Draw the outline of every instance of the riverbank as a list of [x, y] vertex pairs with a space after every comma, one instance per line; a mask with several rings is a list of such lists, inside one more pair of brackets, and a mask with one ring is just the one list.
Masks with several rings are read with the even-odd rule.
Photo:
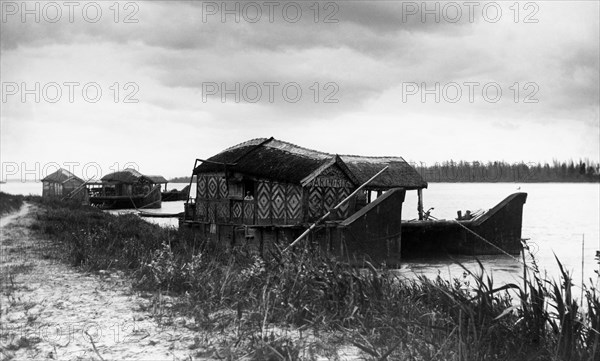
[[22, 207], [23, 203], [23, 196], [19, 195], [15, 195], [9, 194], [2, 192], [0, 192], [0, 216], [11, 213], [16, 212]]
[[[30, 211], [8, 239], [23, 245], [30, 239], [43, 250], [57, 250], [37, 252], [41, 261], [50, 259], [62, 267], [61, 271], [85, 275], [95, 282], [108, 282], [117, 279], [122, 288], [112, 283], [97, 290], [99, 294], [116, 289], [132, 298], [118, 302], [135, 310], [138, 304], [146, 304], [138, 317], [166, 327], [168, 331], [155, 328], [161, 334], [184, 334], [182, 344], [172, 346], [171, 351], [184, 350], [178, 357], [201, 359], [229, 358], [234, 359], [387, 359], [494, 360], [517, 359], [555, 360], [591, 360], [600, 355], [600, 303], [596, 290], [585, 288], [585, 300], [574, 300], [569, 282], [552, 283], [543, 279], [539, 273], [530, 273], [526, 286], [514, 284], [496, 287], [486, 275], [470, 274], [470, 282], [420, 279], [415, 281], [398, 280], [392, 273], [367, 267], [365, 272], [332, 261], [308, 248], [289, 254], [274, 248], [264, 260], [245, 248], [230, 249], [196, 239], [189, 233], [153, 226], [132, 215], [114, 216], [91, 208], [36, 199], [31, 207], [39, 207], [34, 214]], [[85, 289], [73, 288], [55, 301], [71, 302], [92, 285], [74, 278], [58, 284], [84, 282]], [[8, 344], [18, 355], [31, 341], [18, 340]], [[111, 298], [99, 298], [89, 308], [99, 313]], [[118, 348], [103, 343], [102, 352], [117, 356]], [[94, 357], [98, 357], [92, 344], [78, 344]], [[15, 268], [17, 281], [29, 266], [25, 265]], [[144, 340], [133, 339], [136, 345], [154, 346]], [[51, 283], [55, 272], [42, 273]], [[17, 319], [28, 320], [24, 307]], [[9, 288], [3, 289], [3, 297], [11, 298]], [[142, 358], [131, 347], [131, 358]], [[71, 313], [82, 306], [71, 304]], [[62, 262], [70, 263], [77, 268], [66, 267]], [[39, 300], [32, 298], [33, 309]], [[30, 252], [25, 249], [14, 253]]]
[[184, 326], [174, 327], [155, 321], [165, 312], [157, 306], [154, 294], [133, 291], [131, 279], [122, 272], [114, 269], [97, 272], [71, 267], [61, 261], [61, 250], [52, 239], [38, 236], [31, 230], [38, 220], [36, 214], [43, 211], [36, 204], [26, 204], [19, 213], [2, 219], [2, 286], [0, 352], [0, 360], [46, 359], [67, 360], [83, 359], [98, 360], [122, 359], [135, 360], [169, 360], [186, 359], [197, 352], [193, 347], [198, 333]]

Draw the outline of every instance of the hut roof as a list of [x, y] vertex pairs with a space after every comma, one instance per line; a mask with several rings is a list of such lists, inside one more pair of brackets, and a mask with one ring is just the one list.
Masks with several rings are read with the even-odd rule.
[[227, 149], [203, 162], [194, 170], [194, 174], [210, 172], [223, 171], [226, 163], [227, 170], [277, 180], [295, 183], [299, 183], [326, 163], [330, 162], [333, 156], [325, 153], [314, 151], [271, 138], [259, 138], [242, 143]]
[[257, 138], [231, 147], [203, 162], [194, 170], [194, 174], [223, 171], [227, 166], [227, 170], [268, 178], [297, 183], [304, 183], [313, 178], [332, 163], [337, 163], [353, 182], [358, 185], [363, 183], [377, 173], [386, 165], [390, 165], [389, 169], [369, 184], [369, 188], [384, 188], [403, 187], [408, 189], [423, 188], [428, 186], [418, 172], [401, 157], [365, 157], [349, 155], [343, 155], [339, 156], [305, 148], [272, 138]]
[[131, 183], [137, 182], [143, 175], [135, 169], [131, 168], [127, 168], [120, 171], [110, 173], [102, 177], [101, 180], [107, 182]]
[[398, 187], [402, 187], [406, 189], [410, 189], [427, 188], [427, 184], [416, 170], [401, 157], [372, 157], [348, 155], [342, 155], [341, 158], [346, 164], [352, 173], [354, 174], [361, 184], [365, 182], [387, 165], [389, 165], [388, 169], [372, 181], [366, 188], [372, 188], [388, 189]]
[[59, 169], [55, 172], [49, 175], [42, 179], [42, 182], [63, 183], [69, 180], [74, 179], [79, 181], [83, 183], [82, 179], [76, 176], [67, 170], [63, 168]]
[[101, 180], [107, 182], [131, 183], [134, 183], [140, 179], [143, 175], [135, 169], [131, 168], [126, 168], [126, 169], [108, 174], [102, 177]]
[[148, 178], [149, 179], [154, 183], [168, 183], [168, 182], [163, 176], [159, 175], [145, 175], [144, 177]]
[[167, 180], [163, 177], [159, 175], [144, 175], [138, 171], [132, 168], [126, 168], [121, 171], [115, 172], [108, 174], [100, 179], [105, 182], [130, 183], [136, 183], [140, 178], [144, 178], [148, 179], [153, 183], [167, 183]]

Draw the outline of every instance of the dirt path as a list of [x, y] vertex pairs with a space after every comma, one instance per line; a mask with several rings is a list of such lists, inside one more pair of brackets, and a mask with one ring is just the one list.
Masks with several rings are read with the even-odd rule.
[[89, 274], [59, 262], [53, 257], [51, 243], [32, 236], [29, 226], [34, 222], [36, 207], [27, 203], [18, 213], [0, 218], [0, 265], [1, 269], [0, 338], [0, 360], [45, 359], [68, 360], [184, 360], [213, 359], [212, 352], [198, 346], [197, 333], [185, 327], [186, 319], [171, 319], [169, 326], [159, 325], [157, 308], [168, 307], [167, 303], [162, 304], [133, 292], [125, 276], [118, 274]]

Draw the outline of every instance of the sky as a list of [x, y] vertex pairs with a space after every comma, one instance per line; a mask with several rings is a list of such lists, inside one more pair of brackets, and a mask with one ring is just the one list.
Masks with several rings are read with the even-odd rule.
[[271, 137], [334, 154], [403, 156], [408, 161], [429, 164], [449, 160], [527, 162], [578, 159], [600, 160], [599, 85], [599, 1], [478, 2], [320, 1], [168, 1], [23, 2], [1, 0], [0, 75], [2, 87], [0, 149], [2, 179], [37, 174], [41, 178], [61, 166], [84, 178], [100, 176], [132, 165], [145, 174], [160, 174], [169, 177], [189, 175], [196, 158], [206, 159], [228, 147], [253, 138]]

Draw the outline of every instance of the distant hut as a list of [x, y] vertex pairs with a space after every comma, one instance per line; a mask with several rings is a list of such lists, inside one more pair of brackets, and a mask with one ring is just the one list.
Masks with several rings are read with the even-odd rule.
[[91, 189], [92, 193], [90, 200], [92, 204], [106, 208], [118, 209], [119, 208], [161, 208], [161, 186], [168, 181], [162, 176], [151, 175], [153, 176], [145, 175], [132, 168], [128, 168], [121, 171], [110, 173], [101, 178], [101, 182], [94, 182]]
[[42, 197], [47, 198], [57, 198], [62, 200], [67, 199], [72, 199], [80, 201], [84, 204], [89, 204], [88, 192], [85, 186], [87, 183], [67, 170], [62, 168], [42, 179], [43, 187]]
[[[182, 225], [198, 228], [205, 237], [236, 244], [241, 241], [254, 239], [258, 248], [263, 249], [268, 242], [292, 241], [314, 221], [341, 202], [364, 182], [388, 165], [392, 171], [371, 183], [362, 197], [354, 197], [338, 209], [332, 217], [312, 235], [325, 249], [338, 251], [342, 257], [354, 254], [370, 255], [388, 259], [392, 254], [399, 255], [399, 236], [402, 204], [405, 190], [396, 188], [418, 189], [427, 185], [416, 171], [401, 158], [342, 156], [311, 150], [271, 138], [261, 138], [248, 141], [232, 147], [206, 160], [198, 160], [193, 173], [197, 178], [196, 196], [194, 200], [186, 204]], [[372, 190], [381, 192], [391, 190], [369, 205], [370, 198], [367, 194]], [[353, 249], [344, 249], [343, 244], [358, 244], [353, 238], [362, 238], [365, 242]], [[378, 245], [369, 250], [359, 249], [369, 245], [368, 239], [378, 239]], [[386, 247], [386, 240], [396, 246]]]

